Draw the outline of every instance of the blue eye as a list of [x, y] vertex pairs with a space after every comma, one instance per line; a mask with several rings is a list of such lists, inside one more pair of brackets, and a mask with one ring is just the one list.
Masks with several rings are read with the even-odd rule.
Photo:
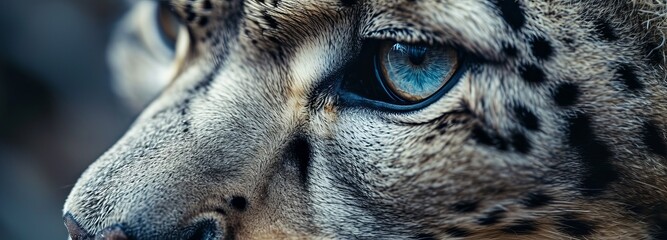
[[397, 101], [411, 103], [419, 102], [428, 98], [440, 90], [452, 77], [456, 71], [459, 65], [458, 53], [454, 49], [430, 47], [397, 43], [393, 43], [381, 47], [375, 61], [375, 69], [377, 77], [384, 83], [383, 86], [392, 99]]
[[362, 45], [359, 53], [349, 65], [345, 68], [338, 88], [341, 95], [341, 104], [352, 107], [367, 107], [385, 111], [405, 112], [424, 108], [443, 96], [457, 84], [471, 62], [466, 59], [466, 50], [440, 45], [412, 44], [382, 40], [367, 40]]

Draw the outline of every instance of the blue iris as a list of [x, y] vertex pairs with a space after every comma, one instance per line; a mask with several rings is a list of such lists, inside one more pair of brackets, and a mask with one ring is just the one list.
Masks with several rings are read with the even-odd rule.
[[452, 50], [397, 43], [382, 53], [379, 69], [387, 88], [398, 97], [406, 101], [421, 101], [431, 96], [444, 86], [452, 76], [457, 67], [458, 61], [456, 52]]

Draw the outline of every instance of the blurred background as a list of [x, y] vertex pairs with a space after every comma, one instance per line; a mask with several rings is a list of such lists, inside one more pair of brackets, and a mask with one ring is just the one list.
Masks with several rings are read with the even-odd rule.
[[122, 0], [0, 0], [0, 239], [66, 239], [66, 231], [62, 222], [61, 211], [65, 198], [82, 171], [117, 140], [130, 124], [136, 113], [128, 108], [113, 94], [105, 56], [108, 39], [114, 24], [121, 16], [125, 7]]

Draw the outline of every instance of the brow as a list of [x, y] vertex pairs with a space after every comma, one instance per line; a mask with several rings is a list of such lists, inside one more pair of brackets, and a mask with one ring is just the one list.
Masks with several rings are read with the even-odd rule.
[[436, 2], [432, 1], [400, 1], [392, 3], [382, 3], [382, 1], [374, 0], [368, 4], [373, 4], [365, 14], [365, 19], [361, 31], [361, 35], [367, 38], [382, 39], [404, 42], [430, 44], [441, 44], [462, 47], [475, 54], [494, 60], [501, 60], [503, 55], [497, 39], [508, 38], [510, 33], [502, 30], [507, 27], [486, 1], [474, 0], [460, 1], [456, 0]]

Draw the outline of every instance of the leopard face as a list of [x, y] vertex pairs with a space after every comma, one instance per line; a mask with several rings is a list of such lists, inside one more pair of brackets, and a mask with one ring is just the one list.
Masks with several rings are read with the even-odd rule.
[[[545, 0], [449, 0], [427, 1], [403, 0], [173, 0], [153, 2], [137, 0], [116, 41], [130, 44], [112, 51], [116, 72], [127, 83], [151, 80], [147, 92], [163, 89], [120, 140], [85, 171], [70, 194], [64, 208], [64, 217], [71, 239], [225, 239], [308, 238], [455, 239], [663, 239], [667, 237], [667, 87], [662, 42], [663, 16], [667, 8], [661, 1]], [[149, 37], [154, 32], [168, 41]]]

